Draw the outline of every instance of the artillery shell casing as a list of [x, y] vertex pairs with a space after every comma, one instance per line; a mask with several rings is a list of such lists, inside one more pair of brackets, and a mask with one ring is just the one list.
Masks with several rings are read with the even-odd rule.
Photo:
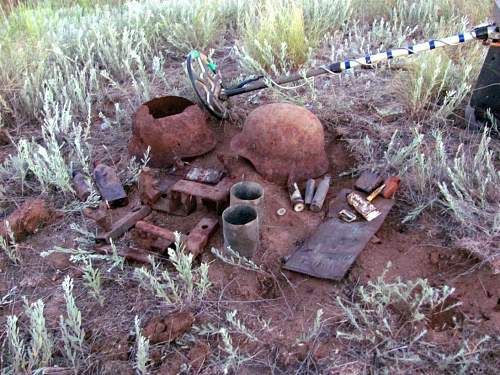
[[369, 222], [379, 216], [381, 213], [376, 207], [356, 192], [352, 192], [347, 196], [347, 200], [350, 205]]
[[385, 188], [385, 184], [382, 184], [382, 185], [373, 191], [366, 199], [368, 202], [372, 202], [383, 190]]
[[331, 176], [327, 175], [322, 179], [317, 188], [311, 203], [310, 209], [314, 212], [318, 212], [321, 210], [328, 192], [330, 184], [331, 178]]
[[86, 201], [87, 199], [91, 194], [91, 188], [83, 174], [79, 172], [76, 172], [73, 178], [73, 186], [76, 194], [81, 201]]
[[312, 202], [315, 190], [315, 180], [313, 179], [309, 179], [306, 184], [305, 200], [305, 204], [309, 206]]
[[102, 197], [110, 208], [125, 206], [128, 204], [128, 197], [118, 176], [115, 169], [103, 164], [98, 164], [94, 170], [94, 177], [96, 185]]
[[297, 212], [303, 211], [305, 207], [303, 198], [297, 183], [292, 183], [294, 184], [289, 185], [289, 189], [290, 199], [291, 200], [294, 211]]

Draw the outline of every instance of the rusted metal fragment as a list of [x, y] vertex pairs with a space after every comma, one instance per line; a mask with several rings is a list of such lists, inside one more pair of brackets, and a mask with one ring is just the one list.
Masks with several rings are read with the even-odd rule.
[[225, 173], [224, 170], [215, 168], [205, 168], [193, 167], [188, 172], [185, 177], [186, 180], [203, 183], [214, 185], [218, 183], [221, 180]]
[[382, 214], [371, 222], [361, 221], [347, 223], [338, 218], [338, 214], [341, 210], [350, 208], [345, 197], [353, 190], [343, 189], [335, 199], [331, 201], [328, 215], [329, 219], [320, 225], [314, 234], [305, 241], [286, 261], [283, 267], [288, 270], [297, 272], [324, 279], [339, 280], [343, 278], [360, 253], [382, 225], [387, 215], [394, 204], [394, 200], [386, 199], [380, 197], [376, 199], [375, 204]]
[[160, 183], [158, 174], [158, 170], [150, 169], [152, 168], [145, 167], [141, 172], [139, 177], [138, 184], [138, 189], [141, 202], [150, 206], [160, 199], [162, 192], [161, 194], [159, 183]]
[[163, 238], [172, 242], [176, 241], [175, 240], [175, 236], [174, 232], [164, 228], [155, 225], [141, 220], [141, 221], [137, 222], [136, 225], [136, 229], [143, 232], [153, 236]]
[[115, 169], [104, 164], [98, 164], [94, 170], [94, 178], [99, 192], [110, 208], [124, 206], [128, 204], [128, 197], [118, 176]]
[[218, 225], [218, 219], [213, 217], [203, 217], [197, 224], [189, 233], [184, 242], [187, 250], [192, 253], [195, 258], [203, 252], [207, 244], [210, 237], [214, 232]]
[[96, 241], [100, 242], [104, 241], [109, 242], [109, 239], [114, 239], [122, 235], [134, 226], [137, 222], [141, 220], [151, 213], [151, 208], [148, 206], [141, 206], [134, 209], [113, 224], [111, 229], [107, 232], [101, 234], [96, 237]]
[[[126, 248], [124, 249], [117, 249], [117, 254], [122, 257], [123, 257], [127, 260], [134, 261], [139, 263], [148, 264], [150, 263], [149, 258], [151, 256], [153, 257], [158, 255], [151, 252], [142, 249], [134, 248]], [[94, 251], [100, 254], [107, 255], [112, 255], [113, 253], [111, 246], [106, 245], [104, 246], [95, 246]]]
[[233, 183], [231, 178], [224, 178], [215, 186], [211, 186], [187, 180], [180, 180], [171, 188], [170, 203], [170, 208], [177, 209], [180, 207], [186, 211], [192, 210], [196, 208], [196, 200], [200, 201], [209, 208], [214, 208], [219, 213], [227, 206], [228, 202], [230, 188]]
[[153, 345], [160, 342], [167, 343], [172, 342], [186, 332], [190, 330], [195, 320], [194, 315], [190, 312], [178, 312], [170, 314], [165, 317], [158, 316], [151, 319], [143, 329], [143, 335], [148, 338]]
[[266, 179], [275, 183], [284, 184], [290, 179], [294, 181], [301, 181], [321, 176], [327, 172], [329, 164], [325, 149], [325, 139], [323, 126], [317, 117], [310, 111], [302, 107], [286, 103], [272, 103], [260, 106], [251, 112], [246, 119], [242, 132], [233, 138], [230, 145], [233, 152], [250, 161], [258, 172]]
[[138, 158], [142, 158], [149, 145], [151, 151], [149, 165], [156, 168], [165, 168], [173, 165], [177, 159], [197, 156], [207, 153], [215, 147], [216, 141], [213, 132], [207, 124], [207, 115], [197, 105], [185, 98], [173, 96], [167, 96], [154, 99], [140, 106], [133, 117], [132, 134], [128, 147], [130, 154]]
[[392, 198], [394, 194], [395, 194], [399, 187], [401, 180], [400, 178], [396, 176], [392, 176], [392, 177], [387, 178], [384, 183], [385, 186], [382, 192], [383, 197], [388, 199]]
[[370, 193], [378, 187], [383, 183], [382, 177], [378, 174], [374, 172], [370, 171], [364, 171], [359, 178], [355, 181], [355, 187], [363, 192]]
[[94, 209], [92, 208], [85, 208], [82, 213], [87, 217], [94, 220], [103, 230], [108, 231], [111, 229], [111, 219], [108, 213], [108, 209], [106, 203], [101, 202], [98, 208]]
[[55, 211], [45, 200], [34, 198], [29, 198], [18, 208], [11, 213], [4, 222], [0, 222], [0, 235], [5, 238], [9, 238], [8, 227], [10, 227], [16, 241], [22, 240], [28, 236], [37, 232], [42, 227], [51, 222], [55, 219]]
[[73, 187], [77, 196], [80, 200], [81, 201], [86, 201], [89, 196], [90, 196], [91, 192], [91, 188], [85, 177], [82, 173], [78, 172], [74, 174], [73, 181]]
[[158, 200], [151, 206], [154, 210], [171, 214], [181, 216], [186, 216], [193, 211], [192, 210], [184, 211], [175, 204], [177, 203], [171, 200], [171, 190], [175, 183], [181, 179], [181, 177], [174, 175], [168, 175], [160, 177], [159, 181], [158, 188], [160, 192], [160, 196]]

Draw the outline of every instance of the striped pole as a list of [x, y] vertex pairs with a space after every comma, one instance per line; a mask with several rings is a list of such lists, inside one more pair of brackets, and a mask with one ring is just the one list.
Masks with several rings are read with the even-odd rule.
[[[458, 45], [474, 39], [485, 40], [499, 38], [499, 28], [494, 24], [491, 25], [478, 27], [471, 31], [448, 37], [441, 39], [432, 40], [422, 43], [394, 49], [354, 59], [351, 59], [326, 65], [313, 69], [301, 74], [297, 73], [275, 79], [272, 83], [280, 85], [297, 81], [304, 79], [330, 73], [340, 73], [352, 68], [370, 65], [400, 57], [405, 57], [427, 51], [448, 46]], [[255, 79], [241, 82], [238, 86], [231, 88], [226, 88], [222, 90], [222, 99], [236, 95], [262, 89], [268, 87], [268, 83], [262, 80], [255, 81]]]

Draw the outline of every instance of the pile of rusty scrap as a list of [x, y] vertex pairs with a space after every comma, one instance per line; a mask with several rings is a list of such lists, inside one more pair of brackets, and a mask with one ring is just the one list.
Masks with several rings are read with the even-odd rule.
[[370, 171], [366, 171], [359, 177], [355, 183], [356, 190], [344, 189], [330, 203], [326, 221], [289, 256], [285, 257], [283, 268], [316, 277], [334, 280], [342, 279], [371, 238], [375, 236], [395, 202], [393, 197], [400, 184], [400, 178], [395, 176], [389, 177], [385, 180], [379, 175]]
[[[114, 169], [99, 163], [94, 170], [95, 183], [104, 201], [98, 209], [86, 210], [86, 215], [93, 218], [102, 230], [97, 236], [97, 241], [106, 244], [134, 227], [133, 238], [138, 247], [121, 251], [120, 255], [139, 262], [147, 262], [151, 254], [164, 254], [176, 239], [173, 229], [161, 227], [147, 219], [153, 211], [158, 215], [188, 216], [203, 208], [204, 215], [187, 234], [181, 237], [186, 249], [196, 257], [202, 253], [221, 218], [224, 249], [252, 259], [260, 245], [260, 234], [265, 212], [264, 208], [265, 190], [261, 184], [251, 181], [235, 181], [221, 168], [186, 167], [181, 158], [192, 158], [211, 152], [215, 145], [215, 138], [207, 124], [207, 117], [198, 107], [186, 99], [175, 97], [156, 98], [141, 106], [134, 117], [132, 137], [128, 149], [133, 156], [142, 155], [148, 147], [151, 151], [151, 163], [141, 171], [138, 182], [139, 202], [118, 220], [111, 223], [107, 210], [129, 205], [129, 199]], [[242, 131], [231, 140], [232, 153], [248, 160], [265, 180], [288, 188], [292, 210], [301, 213], [307, 206], [313, 213], [322, 211], [332, 180], [326, 155], [323, 127], [315, 115], [303, 108], [294, 105], [277, 103], [261, 106], [249, 114]], [[399, 177], [390, 177], [384, 181], [381, 176], [371, 172], [364, 172], [354, 185], [358, 191], [344, 190], [330, 203], [327, 220], [284, 262], [283, 268], [322, 278], [339, 279], [343, 277], [358, 255], [380, 227], [394, 203], [393, 196], [399, 185]], [[82, 200], [89, 196], [90, 190], [83, 177], [77, 173], [74, 177], [75, 189]], [[110, 251], [109, 246], [103, 245], [96, 249], [103, 252]], [[286, 215], [286, 208], [280, 208], [277, 215]], [[299, 186], [305, 187], [304, 197]]]

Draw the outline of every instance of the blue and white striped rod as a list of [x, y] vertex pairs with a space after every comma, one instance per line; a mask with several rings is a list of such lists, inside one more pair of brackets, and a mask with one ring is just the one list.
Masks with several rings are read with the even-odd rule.
[[[329, 73], [340, 73], [346, 70], [361, 66], [365, 66], [393, 59], [397, 57], [403, 57], [448, 46], [458, 45], [474, 39], [483, 40], [493, 39], [494, 40], [500, 39], [498, 26], [494, 24], [477, 27], [471, 31], [462, 33], [446, 38], [433, 40], [423, 43], [395, 49], [341, 62], [337, 62], [321, 66], [302, 73], [295, 73], [270, 80], [271, 84], [280, 85], [289, 83]], [[228, 88], [223, 88], [221, 100], [225, 100], [229, 97], [262, 89], [267, 88], [269, 84], [269, 80], [262, 79], [263, 77], [248, 79], [235, 86]]]
[[356, 67], [369, 65], [393, 59], [399, 57], [404, 57], [423, 52], [428, 51], [447, 46], [459, 45], [460, 44], [475, 39], [489, 39], [491, 35], [498, 33], [498, 29], [496, 25], [492, 25], [479, 28], [477, 28], [472, 31], [441, 39], [433, 40], [418, 44], [369, 55], [352, 60], [347, 60], [343, 62], [331, 64], [331, 65], [323, 67], [325, 70], [337, 73]]

